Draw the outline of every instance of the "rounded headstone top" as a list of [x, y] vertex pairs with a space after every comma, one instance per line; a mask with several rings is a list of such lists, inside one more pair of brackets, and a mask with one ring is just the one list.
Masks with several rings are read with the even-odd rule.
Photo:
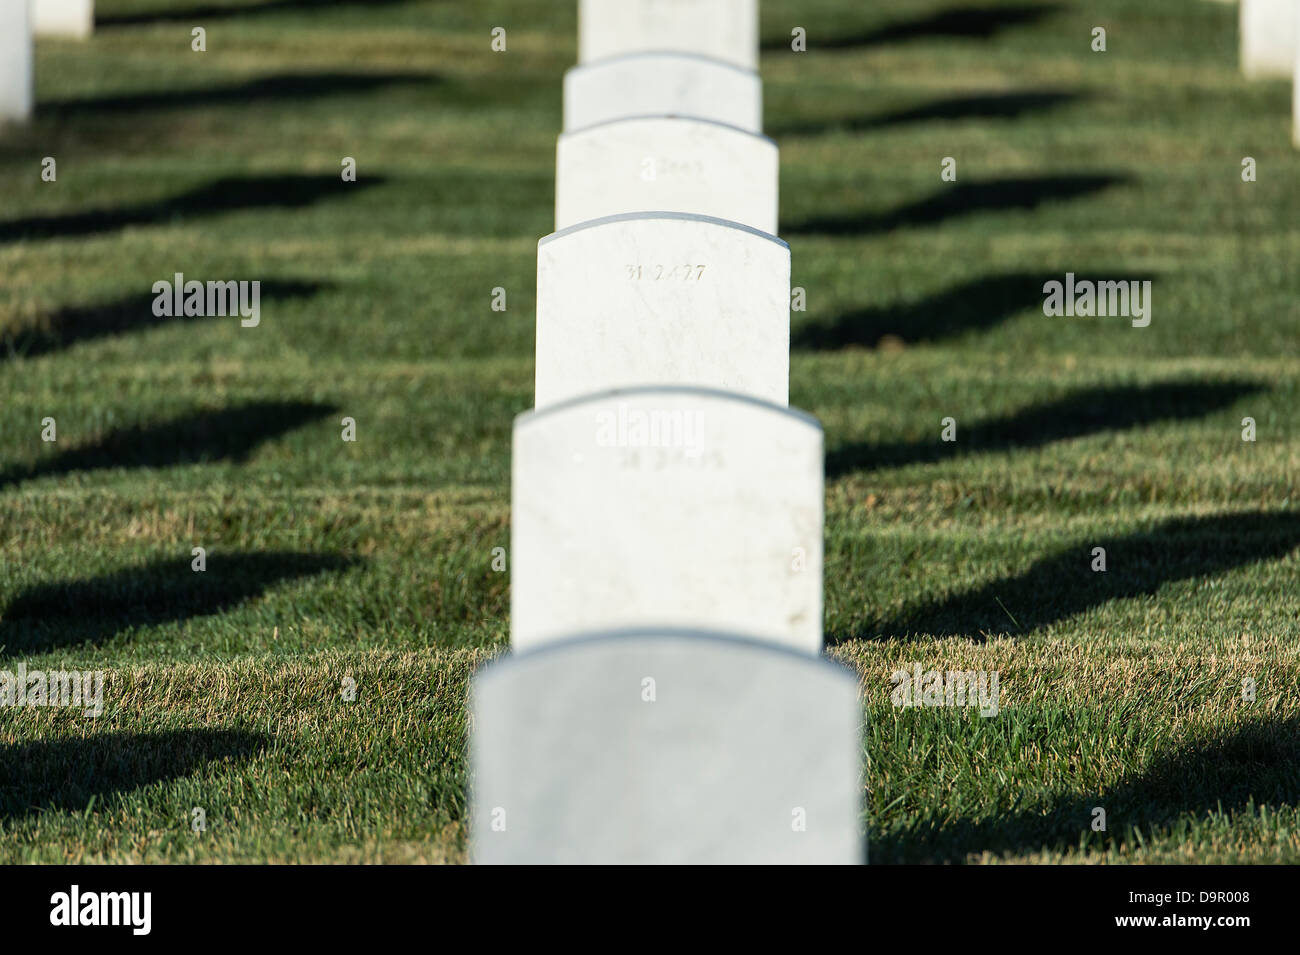
[[723, 121], [705, 117], [698, 117], [681, 114], [639, 114], [641, 115], [622, 116], [599, 121], [589, 125], [563, 132], [560, 137], [574, 137], [595, 132], [608, 127], [617, 127], [622, 124], [702, 124], [706, 126], [714, 127], [743, 136], [755, 138], [770, 144], [774, 147], [778, 145], [776, 141], [762, 132], [758, 132]]
[[516, 430], [525, 427], [539, 419], [617, 401], [689, 399], [710, 402], [723, 402], [734, 405], [750, 407], [760, 412], [775, 415], [796, 424], [801, 424], [819, 433], [823, 430], [817, 418], [804, 411], [773, 403], [754, 396], [720, 389], [690, 385], [641, 385], [603, 391], [570, 398], [539, 408], [520, 413], [515, 419], [514, 426]]
[[539, 247], [577, 232], [634, 221], [671, 220], [699, 223], [745, 232], [772, 241], [788, 251], [789, 245], [779, 237], [740, 222], [706, 215], [667, 211], [648, 211], [640, 212], [620, 213], [584, 221], [556, 231], [539, 239]]

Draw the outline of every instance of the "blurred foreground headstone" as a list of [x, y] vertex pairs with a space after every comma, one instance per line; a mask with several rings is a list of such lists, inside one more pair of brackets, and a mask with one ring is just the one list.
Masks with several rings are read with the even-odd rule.
[[474, 676], [472, 692], [471, 857], [479, 864], [540, 863], [715, 863], [856, 864], [865, 860], [859, 828], [861, 805], [861, 712], [856, 679], [847, 669], [819, 658], [717, 634], [646, 632], [567, 641], [495, 662]]

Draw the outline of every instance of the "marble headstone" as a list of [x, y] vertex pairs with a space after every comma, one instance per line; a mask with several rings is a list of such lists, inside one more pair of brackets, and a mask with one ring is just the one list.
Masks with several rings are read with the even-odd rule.
[[474, 676], [471, 693], [471, 859], [478, 864], [856, 864], [865, 861], [859, 821], [862, 801], [862, 715], [857, 679], [847, 669], [819, 658], [729, 636], [692, 632], [643, 632], [568, 641], [492, 663]]
[[1297, 25], [1297, 40], [1295, 52], [1296, 59], [1293, 71], [1293, 144], [1300, 149], [1300, 20]]
[[758, 0], [579, 0], [579, 60], [583, 63], [631, 53], [666, 51], [693, 53], [711, 57], [751, 70], [757, 69], [759, 38]]
[[560, 136], [557, 148], [556, 230], [608, 215], [649, 211], [692, 213], [731, 220], [774, 235], [777, 231], [778, 185], [778, 148], [770, 138], [718, 123], [674, 117], [639, 117], [597, 125]]
[[823, 435], [816, 420], [800, 412], [727, 392], [693, 388], [638, 388], [590, 396], [517, 417], [513, 437], [511, 536], [511, 646], [527, 651], [576, 633], [635, 627], [689, 628], [736, 632], [813, 655], [821, 651], [822, 635]]
[[9, 120], [26, 121], [31, 115], [34, 91], [32, 37], [27, 0], [5, 0], [0, 5], [0, 122]]
[[65, 36], [79, 38], [89, 37], [93, 33], [94, 17], [94, 0], [30, 0], [33, 31], [36, 35]]
[[1300, 0], [1240, 0], [1240, 54], [1242, 71], [1249, 78], [1274, 77], [1290, 77], [1295, 69]]
[[758, 73], [706, 57], [672, 53], [643, 53], [617, 57], [571, 68], [564, 76], [563, 131], [567, 132], [626, 117], [675, 115], [715, 121], [757, 133], [762, 131], [762, 88]]
[[577, 396], [619, 387], [667, 384], [696, 385], [730, 390], [784, 405], [788, 402], [790, 262], [788, 245], [773, 236], [726, 220], [672, 213], [643, 213], [592, 220], [544, 238], [539, 242], [536, 317], [536, 406], [540, 408]]

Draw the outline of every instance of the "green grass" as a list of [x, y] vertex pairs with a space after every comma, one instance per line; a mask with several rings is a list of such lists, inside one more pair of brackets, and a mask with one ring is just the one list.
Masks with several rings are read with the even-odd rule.
[[[508, 545], [510, 420], [531, 405], [535, 241], [550, 230], [562, 71], [576, 59], [575, 4], [539, 0], [328, 4], [311, 11], [229, 2], [233, 15], [194, 20], [187, 0], [99, 0], [100, 29], [89, 43], [39, 42], [37, 120], [0, 138], [0, 667], [106, 669], [105, 714], [0, 707], [0, 861], [463, 861], [465, 852], [465, 691], [470, 670], [506, 645], [509, 576], [491, 571], [491, 548]], [[1033, 8], [990, 0], [943, 19], [958, 0], [763, 0], [766, 125], [781, 144], [781, 219], [809, 310], [793, 314], [792, 402], [823, 421], [828, 451], [825, 626], [832, 654], [860, 670], [868, 719], [865, 827], [874, 861], [1300, 862], [1300, 194], [1286, 83], [1245, 84], [1237, 71], [1235, 7], [1184, 0], [1110, 0]], [[191, 278], [259, 278], [266, 284], [261, 327], [241, 330], [236, 320], [151, 319], [151, 285], [179, 270]], [[1153, 280], [1153, 322], [1043, 316], [1041, 284], [1065, 274]], [[999, 671], [1001, 713], [892, 707], [890, 672], [913, 666]], [[796, 24], [809, 30], [810, 53], [791, 54], [782, 41]], [[190, 26], [208, 27], [208, 53], [189, 51]], [[358, 159], [360, 182], [339, 182], [341, 157]], [[509, 53], [490, 52], [490, 29], [507, 27]], [[958, 419], [958, 443], [938, 442], [943, 417]], [[58, 183], [40, 182], [42, 156], [58, 159]], [[208, 549], [207, 574], [189, 571], [193, 546]], [[1107, 548], [1107, 574], [1089, 571], [1092, 547]], [[1095, 25], [1107, 27], [1109, 53], [1090, 52]], [[958, 183], [939, 181], [945, 156], [958, 159]], [[1241, 182], [1241, 157], [1258, 160], [1258, 182]], [[339, 440], [343, 416], [356, 418], [357, 443]], [[508, 289], [508, 312], [490, 310], [493, 287]], [[58, 443], [41, 442], [44, 417], [57, 419]], [[1258, 441], [1240, 440], [1244, 416], [1257, 420]], [[1091, 831], [1094, 806], [1107, 810], [1108, 831]], [[193, 807], [205, 809], [207, 830], [190, 831]]]

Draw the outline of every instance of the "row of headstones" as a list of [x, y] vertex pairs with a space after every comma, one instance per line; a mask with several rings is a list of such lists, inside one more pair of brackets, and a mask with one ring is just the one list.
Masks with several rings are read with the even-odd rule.
[[92, 34], [94, 18], [94, 0], [0, 0], [0, 120], [26, 121], [32, 113], [34, 97], [34, 67], [33, 36], [47, 35], [84, 38]]
[[1240, 54], [1243, 73], [1249, 78], [1291, 78], [1293, 83], [1293, 143], [1300, 148], [1300, 42], [1300, 0], [1240, 0]]
[[790, 248], [777, 237], [777, 147], [761, 134], [757, 0], [580, 0], [580, 63], [564, 77], [564, 131], [557, 146], [557, 231], [538, 242], [536, 409], [517, 418], [512, 442], [511, 655], [476, 674], [472, 692], [472, 857], [479, 862], [861, 862], [861, 708], [856, 677], [822, 657], [823, 440], [816, 419], [788, 408]]

